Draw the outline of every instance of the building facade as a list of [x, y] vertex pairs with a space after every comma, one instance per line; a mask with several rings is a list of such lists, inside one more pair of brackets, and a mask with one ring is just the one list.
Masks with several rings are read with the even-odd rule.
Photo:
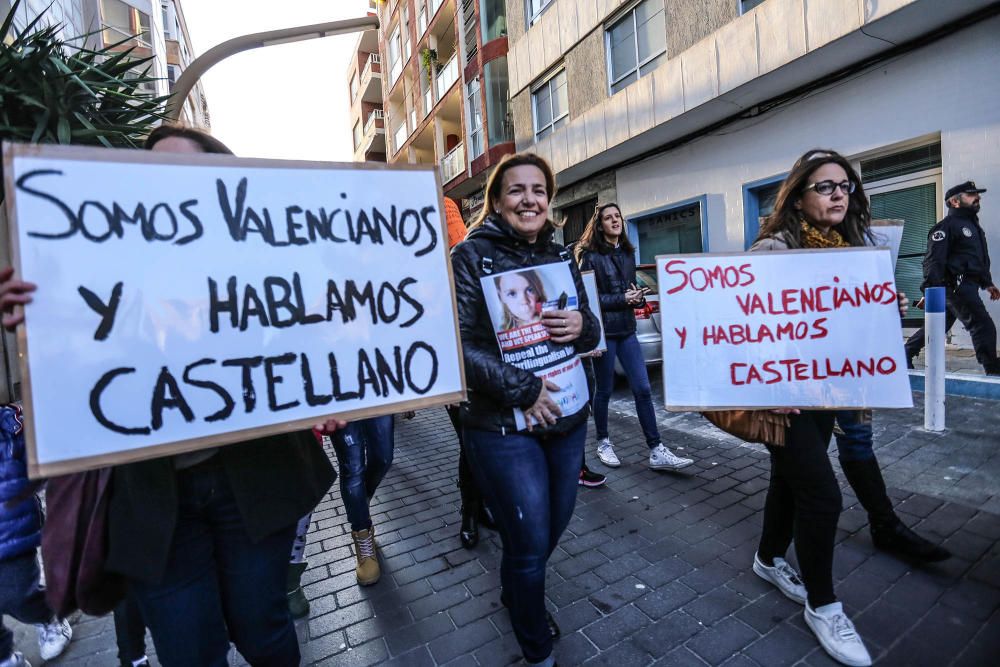
[[513, 151], [513, 121], [509, 105], [508, 50], [506, 5], [502, 0], [388, 0], [380, 4], [380, 44], [388, 162], [438, 163], [445, 194], [461, 202], [466, 219], [478, 212], [483, 202], [482, 189], [490, 169], [503, 155]]
[[[358, 36], [347, 73], [348, 96], [354, 161], [367, 161], [386, 162], [386, 139], [383, 97], [381, 57], [379, 51], [378, 31], [365, 31]], [[369, 15], [375, 15], [379, 3], [375, 0], [369, 0]]]
[[[158, 79], [147, 87], [149, 91], [161, 96], [169, 94], [174, 83], [194, 57], [180, 0], [22, 0], [15, 18], [15, 26], [22, 28], [41, 14], [45, 23], [61, 26], [62, 37], [71, 44], [98, 48], [120, 43], [123, 50], [132, 47], [137, 58], [152, 57], [153, 61], [135, 70], [136, 77], [148, 66], [148, 76]], [[206, 128], [210, 126], [207, 101], [200, 81], [186, 101], [181, 118], [184, 123]], [[0, 0], [0, 16], [6, 16], [13, 5], [13, 0]]]
[[[902, 219], [906, 225], [896, 275], [898, 288], [914, 296], [919, 290], [928, 230], [944, 213], [943, 190], [966, 179], [1000, 192], [1000, 87], [984, 83], [995, 80], [1000, 57], [993, 38], [1000, 33], [1000, 7], [988, 0], [881, 0], [508, 0], [510, 91], [517, 149], [535, 151], [552, 162], [561, 189], [552, 206], [566, 220], [565, 241], [574, 240], [597, 202], [618, 201], [641, 263], [665, 253], [740, 251], [757, 236], [760, 219], [770, 212], [777, 186], [799, 155], [813, 147], [832, 148], [849, 157], [861, 175], [875, 218]], [[1000, 209], [986, 197], [980, 215], [994, 254], [1000, 253]], [[953, 329], [958, 343], [969, 344], [965, 330]], [[916, 325], [923, 313], [912, 310], [907, 324]], [[1000, 322], [1000, 304], [990, 303], [993, 317]]]

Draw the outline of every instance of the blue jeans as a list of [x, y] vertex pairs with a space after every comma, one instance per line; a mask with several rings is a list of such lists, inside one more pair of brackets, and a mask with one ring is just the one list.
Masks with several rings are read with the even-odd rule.
[[177, 522], [163, 580], [154, 584], [131, 579], [131, 591], [152, 634], [158, 659], [165, 667], [197, 665], [207, 667], [226, 667], [230, 640], [253, 667], [299, 665], [299, 646], [286, 598], [285, 583], [295, 523], [255, 543], [250, 540], [223, 466], [215, 459], [177, 472], [178, 510]]
[[39, 569], [35, 549], [30, 552], [7, 560], [0, 561], [0, 661], [6, 660], [13, 651], [13, 633], [3, 625], [3, 615], [8, 615], [26, 624], [36, 624], [47, 623], [52, 620], [53, 614], [46, 603], [44, 591], [39, 584]]
[[545, 620], [545, 572], [548, 559], [571, 518], [576, 499], [581, 458], [586, 434], [586, 423], [582, 423], [562, 436], [539, 437], [524, 433], [502, 435], [498, 433], [469, 429], [464, 430], [465, 448], [473, 471], [488, 506], [493, 513], [502, 541], [501, 581], [514, 631], [526, 660], [539, 663], [552, 653], [552, 640]]
[[870, 411], [851, 410], [842, 410], [835, 413], [836, 424], [840, 428], [835, 430], [835, 435], [838, 448], [839, 458], [843, 461], [863, 461], [875, 458], [873, 450], [873, 438], [872, 419]]
[[392, 462], [394, 450], [394, 418], [390, 415], [352, 422], [344, 429], [335, 432], [332, 439], [338, 459], [341, 492], [347, 516], [353, 531], [365, 530], [371, 527], [369, 503]]
[[594, 359], [597, 387], [593, 401], [595, 426], [597, 439], [601, 440], [608, 437], [608, 404], [613, 390], [615, 359], [619, 359], [624, 370], [634, 397], [637, 414], [647, 445], [651, 450], [661, 442], [651, 396], [651, 389], [641, 349], [635, 333], [622, 338], [607, 338], [607, 351], [601, 356]]

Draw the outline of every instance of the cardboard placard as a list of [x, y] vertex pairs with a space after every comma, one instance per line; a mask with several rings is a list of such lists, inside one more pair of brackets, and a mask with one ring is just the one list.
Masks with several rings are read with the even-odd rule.
[[241, 159], [230, 156], [5, 144], [2, 153], [14, 265], [20, 277], [40, 284], [19, 335], [31, 476], [44, 476], [184, 452], [305, 428], [330, 415], [354, 419], [464, 400], [465, 385], [438, 170], [430, 166], [388, 168], [384, 166]]
[[584, 354], [583, 356], [591, 355], [595, 351], [603, 352], [607, 350], [607, 346], [604, 328], [602, 312], [600, 307], [599, 294], [596, 279], [596, 275], [594, 271], [581, 271], [581, 275], [584, 285], [591, 311], [596, 317], [598, 321], [600, 329], [600, 339], [593, 351]]
[[667, 409], [676, 411], [748, 408], [894, 408], [913, 407], [889, 248], [854, 248], [848, 249], [660, 256], [656, 258], [663, 339], [664, 392]]

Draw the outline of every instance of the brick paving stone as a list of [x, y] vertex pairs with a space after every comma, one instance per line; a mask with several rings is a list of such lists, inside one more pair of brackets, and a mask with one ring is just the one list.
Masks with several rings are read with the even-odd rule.
[[[548, 575], [547, 604], [564, 631], [554, 653], [562, 665], [691, 665], [828, 667], [833, 664], [803, 623], [801, 608], [751, 572], [770, 466], [766, 451], [720, 433], [697, 415], [658, 414], [664, 441], [697, 461], [682, 474], [652, 472], [644, 465], [647, 452], [626, 387], [616, 389], [610, 421], [624, 464], [614, 471], [593, 465], [610, 476], [607, 487], [582, 490], [568, 530], [552, 557]], [[297, 624], [305, 665], [495, 666], [519, 663], [520, 653], [507, 612], [499, 603], [500, 538], [485, 528], [474, 550], [463, 549], [458, 539], [460, 497], [455, 485], [458, 445], [443, 409], [420, 411], [413, 421], [397, 421], [395, 462], [371, 504], [384, 574], [378, 585], [362, 588], [356, 584], [352, 541], [336, 485], [314, 513], [307, 552], [310, 565], [302, 581], [312, 605], [311, 618]], [[834, 574], [837, 592], [879, 664], [978, 667], [995, 663], [1000, 647], [1000, 458], [989, 444], [992, 432], [976, 425], [998, 405], [974, 399], [947, 404], [952, 425], [947, 438], [921, 432], [920, 395], [916, 409], [876, 412], [876, 446], [898, 513], [914, 530], [954, 550], [954, 559], [922, 567], [874, 550], [863, 510], [841, 476], [846, 511], [838, 527]], [[76, 617], [76, 638], [59, 663], [72, 667], [114, 664], [114, 631], [109, 618]], [[33, 628], [14, 623], [15, 640], [39, 664]], [[832, 466], [840, 475], [835, 448], [831, 447]], [[588, 435], [588, 456], [592, 458], [593, 430]], [[233, 650], [232, 665], [246, 664]]]

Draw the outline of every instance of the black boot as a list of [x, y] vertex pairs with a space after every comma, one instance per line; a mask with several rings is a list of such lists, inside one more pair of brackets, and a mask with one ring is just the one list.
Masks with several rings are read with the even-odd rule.
[[935, 562], [944, 560], [952, 556], [948, 550], [931, 542], [915, 533], [902, 523], [893, 510], [877, 460], [873, 458], [860, 461], [846, 461], [841, 459], [841, 465], [850, 485], [868, 514], [871, 534], [876, 548], [917, 560], [928, 562]]
[[479, 536], [479, 515], [480, 511], [478, 506], [474, 507], [470, 506], [472, 504], [463, 504], [461, 509], [462, 519], [460, 533], [460, 539], [463, 546], [467, 549], [472, 549], [478, 544]]

